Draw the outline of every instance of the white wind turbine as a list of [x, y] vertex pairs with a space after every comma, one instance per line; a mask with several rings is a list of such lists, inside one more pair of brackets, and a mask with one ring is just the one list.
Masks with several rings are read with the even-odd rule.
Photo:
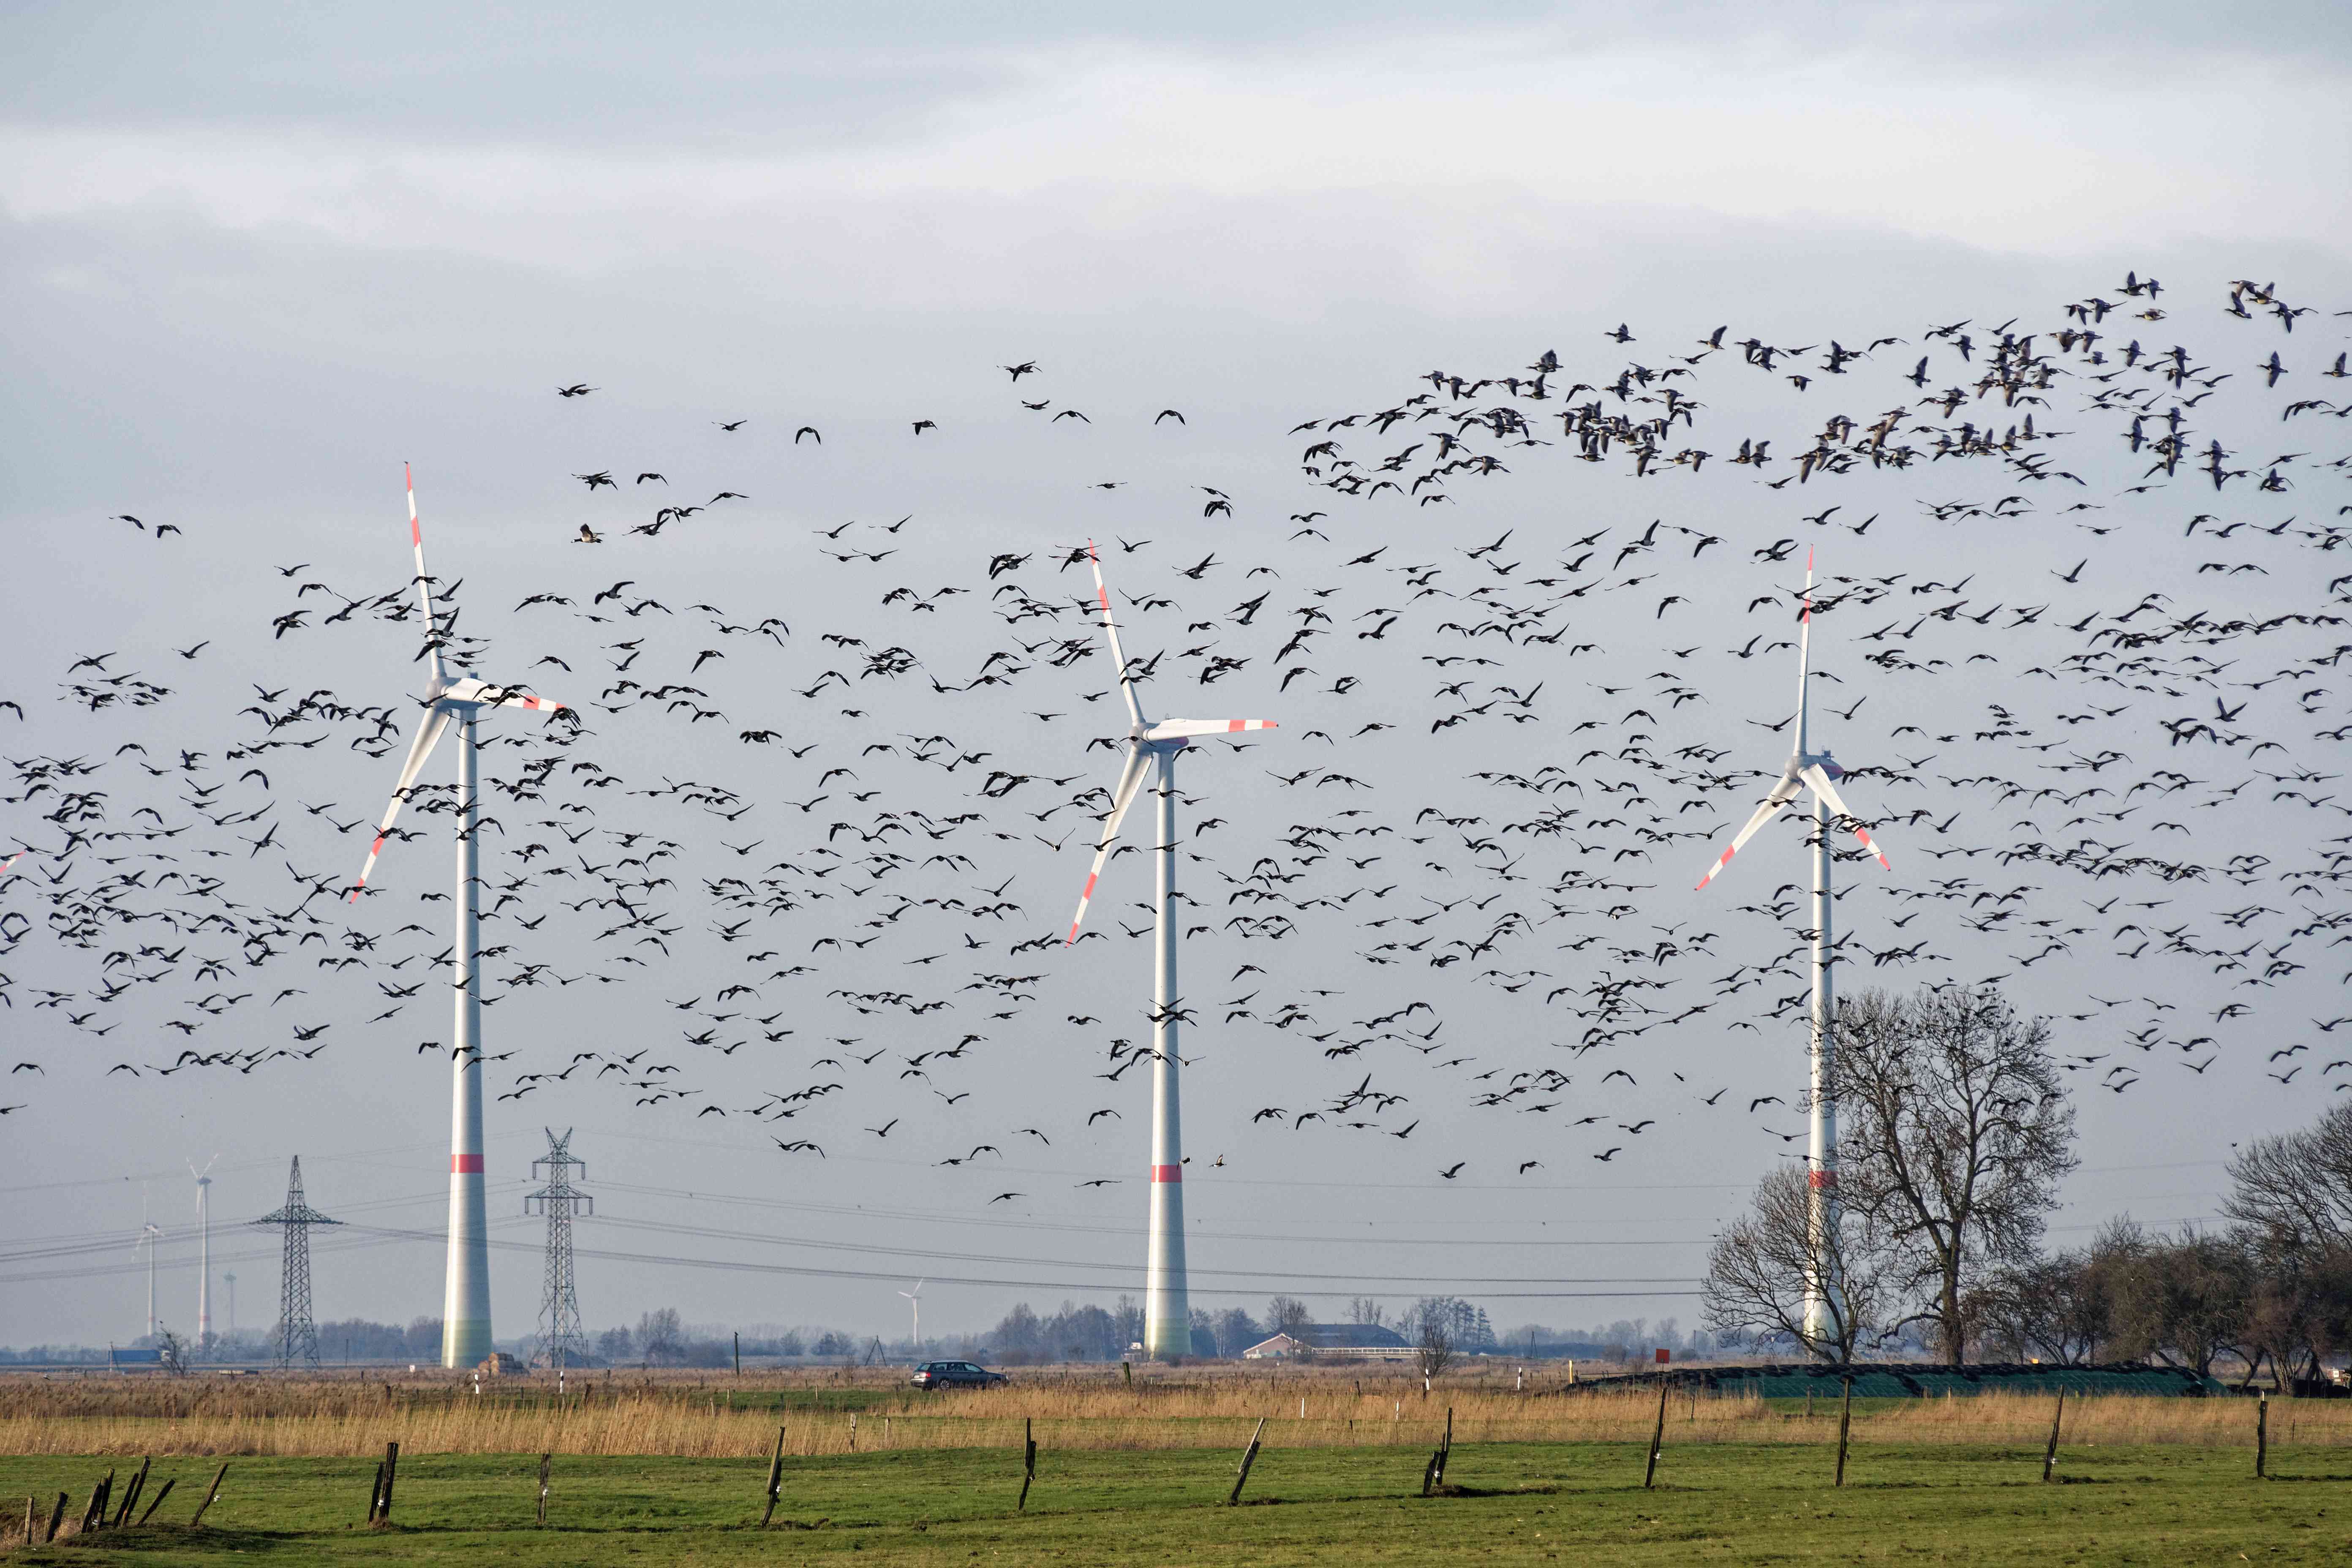
[[[1696, 886], [1703, 890], [1752, 837], [1809, 787], [1813, 795], [1812, 980], [1810, 1036], [1809, 1252], [1815, 1260], [1834, 1258], [1833, 1240], [1841, 1224], [1838, 1187], [1836, 1107], [1830, 1085], [1833, 1047], [1832, 833], [1833, 824], [1844, 823], [1883, 868], [1892, 868], [1870, 832], [1853, 816], [1833, 785], [1845, 773], [1827, 750], [1811, 751], [1809, 733], [1810, 637], [1813, 568], [1810, 551], [1800, 637], [1800, 696], [1793, 751], [1779, 780], [1727, 847], [1708, 868]], [[1831, 1301], [1841, 1282], [1814, 1271], [1807, 1280], [1805, 1326], [1809, 1347], [1835, 1339]]]
[[408, 755], [360, 877], [348, 896], [358, 899], [436, 742], [453, 724], [457, 731], [457, 814], [456, 941], [452, 952], [452, 984], [456, 994], [452, 1141], [442, 1363], [446, 1368], [473, 1365], [491, 1352], [481, 1080], [480, 997], [478, 963], [478, 799], [476, 718], [484, 708], [516, 707], [549, 712], [565, 710], [562, 703], [488, 683], [460, 671], [453, 680], [442, 657], [443, 633], [435, 616], [412, 482], [404, 466], [417, 590], [424, 616], [430, 678], [419, 702], [424, 709]]
[[923, 1347], [919, 1333], [919, 1293], [928, 1282], [926, 1279], [919, 1283], [913, 1291], [902, 1291], [897, 1292], [909, 1300], [913, 1317], [913, 1348], [915, 1355], [919, 1358]]
[[134, 1244], [134, 1250], [143, 1248], [147, 1256], [147, 1293], [146, 1336], [152, 1341], [157, 1333], [159, 1322], [156, 1308], [156, 1246], [163, 1235], [162, 1228], [144, 1216], [138, 1239]]
[[1165, 1360], [1191, 1353], [1190, 1316], [1184, 1247], [1179, 1089], [1178, 945], [1181, 929], [1176, 904], [1176, 759], [1192, 738], [1276, 728], [1268, 720], [1145, 720], [1124, 656], [1092, 542], [1087, 551], [1094, 570], [1097, 602], [1118, 686], [1130, 718], [1127, 755], [1066, 946], [1076, 941], [1099, 876], [1149, 765], [1156, 763], [1156, 911], [1152, 1067], [1153, 1099], [1144, 1341], [1147, 1356]]
[[216, 1152], [201, 1171], [191, 1163], [187, 1163], [197, 1186], [196, 1215], [200, 1231], [200, 1273], [195, 1349], [200, 1352], [208, 1348], [211, 1338], [209, 1306], [209, 1289], [211, 1279], [209, 1266], [209, 1214], [208, 1194], [212, 1180], [208, 1173], [219, 1156]]

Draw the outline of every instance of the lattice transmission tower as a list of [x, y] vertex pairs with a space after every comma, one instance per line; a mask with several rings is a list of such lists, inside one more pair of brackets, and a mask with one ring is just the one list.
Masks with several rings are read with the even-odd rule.
[[571, 1227], [573, 1217], [593, 1215], [593, 1198], [576, 1190], [573, 1181], [585, 1179], [585, 1164], [569, 1154], [570, 1128], [561, 1137], [549, 1129], [549, 1153], [533, 1163], [533, 1176], [546, 1184], [526, 1197], [526, 1214], [546, 1217], [547, 1232], [542, 1303], [540, 1319], [540, 1348], [534, 1363], [561, 1370], [582, 1359], [586, 1346], [576, 1294]]
[[278, 1226], [284, 1230], [280, 1308], [273, 1342], [273, 1362], [279, 1370], [292, 1369], [298, 1363], [316, 1369], [320, 1360], [313, 1312], [308, 1232], [310, 1226], [341, 1224], [307, 1205], [298, 1156], [293, 1157], [286, 1202], [280, 1209], [251, 1223], [259, 1226]]

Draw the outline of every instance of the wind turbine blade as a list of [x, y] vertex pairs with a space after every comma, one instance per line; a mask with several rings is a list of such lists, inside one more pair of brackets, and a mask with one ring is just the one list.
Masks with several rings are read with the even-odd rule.
[[1813, 552], [1809, 545], [1805, 592], [1801, 617], [1800, 655], [1800, 700], [1797, 711], [1795, 751], [1801, 757], [1810, 751], [1808, 725], [1810, 674], [1810, 637], [1813, 576]]
[[1119, 641], [1115, 619], [1109, 605], [1098, 557], [1090, 541], [1087, 550], [1093, 568], [1103, 629], [1107, 637], [1120, 689], [1133, 725], [1139, 726], [1144, 723], [1137, 694], [1128, 674], [1128, 668]]
[[1108, 816], [1065, 946], [1075, 942], [1102, 868], [1112, 847], [1123, 818], [1139, 790], [1150, 762], [1150, 755], [1142, 746], [1131, 747], [1114, 793], [1112, 808]]
[[0, 861], [0, 877], [5, 877], [12, 868], [30, 851], [22, 848], [6, 858], [5, 861]]
[[1803, 778], [1837, 817], [1853, 826], [1852, 829], [1862, 845], [1872, 853], [1883, 868], [1891, 869], [1891, 864], [1871, 834], [1848, 808], [1832, 785], [1824, 769], [1817, 763], [1804, 770]]
[[1164, 720], [1150, 727], [1145, 737], [1147, 741], [1155, 741], [1274, 729], [1277, 722], [1267, 720]]
[[432, 679], [437, 688], [445, 678], [437, 627], [436, 622], [414, 490], [413, 476], [408, 464], [403, 463], [415, 565], [415, 583], [425, 620], [425, 630]]
[[347, 895], [347, 900], [354, 900], [365, 888], [386, 839], [436, 742], [451, 721], [452, 710], [437, 701], [428, 710], [427, 715], [415, 732], [412, 746], [358, 880]]
[[1711, 864], [1696, 885], [1696, 889], [1704, 889], [1721, 871], [1753, 836], [1784, 809], [1801, 789], [1801, 779], [1784, 775], [1717, 859]]
[[472, 703], [485, 707], [517, 707], [550, 712], [567, 710], [568, 705], [549, 698], [533, 695], [518, 688], [504, 687], [467, 676], [451, 684], [443, 694], [447, 700]]

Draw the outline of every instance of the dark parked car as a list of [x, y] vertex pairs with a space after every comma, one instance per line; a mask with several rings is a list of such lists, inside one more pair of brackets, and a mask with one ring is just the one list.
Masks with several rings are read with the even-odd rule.
[[962, 1361], [932, 1361], [918, 1364], [910, 1380], [916, 1386], [928, 1390], [948, 1387], [983, 1387], [1008, 1382], [1004, 1374], [988, 1371], [973, 1363]]

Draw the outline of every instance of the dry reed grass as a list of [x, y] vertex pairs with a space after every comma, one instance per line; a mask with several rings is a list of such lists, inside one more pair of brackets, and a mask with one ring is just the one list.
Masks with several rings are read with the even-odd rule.
[[[939, 1395], [914, 1394], [891, 1372], [574, 1379], [562, 1400], [537, 1380], [503, 1382], [478, 1394], [452, 1381], [0, 1379], [0, 1452], [17, 1454], [366, 1457], [395, 1439], [406, 1454], [553, 1453], [753, 1459], [770, 1453], [781, 1422], [788, 1451], [807, 1457], [857, 1449], [1015, 1447], [1028, 1420], [1042, 1446], [1073, 1450], [1240, 1447], [1260, 1416], [1274, 1447], [1429, 1447], [1451, 1411], [1457, 1442], [1645, 1442], [1657, 1415], [1657, 1395], [1642, 1390], [1568, 1391], [1553, 1379], [1520, 1393], [1492, 1377], [1442, 1384], [1424, 1400], [1418, 1381], [1320, 1367], [1273, 1373], [1154, 1369], [1129, 1388], [1113, 1374], [1037, 1369], [1005, 1387]], [[2251, 1400], [2106, 1395], [2068, 1398], [2061, 1443], [2070, 1446], [2247, 1446], [2255, 1418]], [[1856, 1443], [1893, 1445], [2034, 1445], [2046, 1438], [2053, 1405], [2049, 1396], [1993, 1394], [1867, 1405], [1854, 1418]], [[1669, 1443], [1826, 1443], [1835, 1440], [1835, 1402], [1822, 1400], [1809, 1418], [1790, 1403], [1675, 1393], [1668, 1398]], [[2290, 1447], [2352, 1447], [2352, 1402], [2278, 1400], [2270, 1406], [2271, 1442]]]

